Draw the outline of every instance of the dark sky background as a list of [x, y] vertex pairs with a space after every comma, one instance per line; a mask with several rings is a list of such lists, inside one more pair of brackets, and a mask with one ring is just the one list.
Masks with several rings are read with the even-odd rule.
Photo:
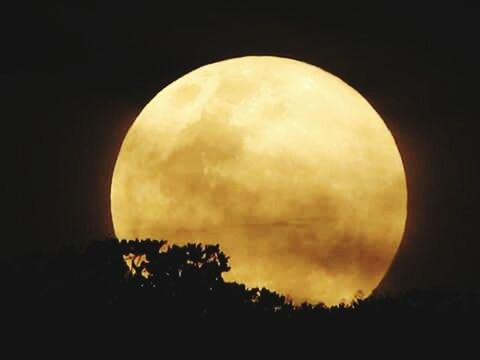
[[186, 0], [173, 7], [157, 0], [156, 5], [140, 6], [137, 1], [53, 2], [19, 2], [15, 7], [2, 5], [0, 28], [1, 51], [0, 63], [2, 146], [4, 190], [2, 194], [4, 214], [2, 256], [40, 249], [51, 252], [70, 245], [80, 246], [113, 234], [110, 216], [109, 191], [115, 158], [126, 132], [138, 113], [155, 94], [175, 79], [204, 64], [241, 55], [274, 55], [290, 57], [314, 64], [340, 77], [366, 97], [382, 116], [395, 137], [405, 164], [409, 193], [409, 210], [406, 234], [398, 255], [382, 285], [382, 289], [404, 290], [413, 287], [449, 286], [472, 287], [479, 283], [478, 194], [476, 120], [478, 116], [478, 20], [473, 8], [463, 7], [456, 2], [449, 5], [411, 4], [392, 2], [379, 6], [331, 1], [308, 8], [277, 5], [273, 8], [234, 3], [218, 7], [192, 8]]

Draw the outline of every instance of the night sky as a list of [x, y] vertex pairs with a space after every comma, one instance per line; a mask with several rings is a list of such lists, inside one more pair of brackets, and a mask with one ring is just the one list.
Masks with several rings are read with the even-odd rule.
[[405, 236], [397, 257], [382, 284], [381, 289], [403, 290], [414, 287], [455, 286], [471, 288], [480, 274], [477, 209], [478, 166], [476, 132], [478, 81], [478, 23], [474, 9], [457, 5], [407, 5], [403, 2], [389, 2], [381, 7], [334, 2], [310, 8], [286, 6], [275, 8], [247, 5], [242, 2], [216, 7], [192, 8], [186, 1], [177, 6], [168, 6], [159, 1], [155, 6], [140, 6], [135, 2], [104, 1], [98, 2], [82, 1], [79, 5], [63, 2], [20, 3], [13, 8], [2, 5], [0, 75], [2, 110], [3, 201], [3, 256], [38, 250], [53, 252], [70, 245], [80, 246], [113, 235], [109, 199], [111, 178], [116, 156], [126, 132], [138, 113], [155, 94], [175, 79], [204, 64], [242, 55], [272, 55], [290, 57], [316, 65], [340, 77], [366, 97], [380, 114], [394, 135], [404, 162], [409, 192], [408, 218]]

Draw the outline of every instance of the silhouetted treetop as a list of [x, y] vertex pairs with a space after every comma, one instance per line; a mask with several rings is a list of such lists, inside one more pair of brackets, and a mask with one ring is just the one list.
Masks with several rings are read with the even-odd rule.
[[2, 299], [3, 305], [20, 313], [76, 315], [82, 313], [87, 315], [111, 313], [115, 316], [157, 320], [161, 323], [167, 321], [247, 322], [288, 323], [292, 326], [296, 324], [320, 324], [330, 326], [347, 321], [358, 321], [362, 323], [375, 319], [388, 322], [405, 320], [411, 317], [418, 319], [435, 319], [441, 314], [457, 318], [478, 312], [480, 302], [478, 293], [463, 295], [438, 291], [412, 292], [402, 295], [364, 298], [361, 293], [350, 307], [344, 304], [328, 308], [321, 304], [292, 304], [287, 297], [265, 288], [249, 288], [244, 284], [224, 281], [223, 274], [230, 270], [229, 257], [221, 251], [219, 245], [207, 245], [191, 243], [183, 245], [168, 245], [165, 240], [124, 240], [110, 239], [93, 243], [83, 252], [70, 249], [52, 258], [28, 257], [4, 268], [1, 274], [2, 285], [8, 289]]

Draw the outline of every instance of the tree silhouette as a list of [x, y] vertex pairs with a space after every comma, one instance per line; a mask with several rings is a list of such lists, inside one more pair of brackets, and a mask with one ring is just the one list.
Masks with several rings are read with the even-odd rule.
[[2, 264], [1, 281], [3, 288], [7, 289], [1, 299], [3, 308], [8, 314], [27, 316], [30, 320], [37, 316], [47, 317], [43, 321], [56, 317], [63, 318], [67, 321], [104, 318], [108, 315], [112, 319], [121, 319], [123, 326], [135, 328], [146, 322], [161, 324], [217, 324], [221, 329], [236, 324], [246, 324], [250, 329], [253, 325], [268, 324], [277, 329], [288, 328], [299, 329], [309, 325], [341, 331], [347, 326], [355, 326], [375, 321], [383, 326], [393, 323], [407, 323], [414, 320], [431, 323], [438, 319], [469, 319], [479, 315], [480, 295], [475, 291], [465, 294], [442, 290], [414, 291], [402, 294], [366, 297], [360, 291], [353, 304], [342, 304], [328, 308], [321, 303], [317, 304], [304, 303], [295, 305], [285, 296], [265, 288], [249, 288], [244, 284], [224, 281], [223, 275], [230, 270], [228, 256], [221, 251], [219, 245], [207, 245], [190, 243], [185, 245], [169, 245], [163, 240], [125, 240], [109, 239], [93, 243], [84, 251], [66, 249], [50, 258], [36, 254], [20, 257], [14, 262]]

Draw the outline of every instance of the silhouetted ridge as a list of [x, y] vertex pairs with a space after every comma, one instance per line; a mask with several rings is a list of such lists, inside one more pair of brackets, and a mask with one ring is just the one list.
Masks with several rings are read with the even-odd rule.
[[118, 319], [134, 317], [136, 323], [149, 322], [192, 322], [206, 324], [222, 324], [249, 323], [272, 325], [277, 328], [313, 325], [323, 328], [377, 322], [385, 324], [414, 321], [427, 323], [441, 319], [470, 319], [478, 315], [480, 300], [478, 293], [460, 293], [437, 290], [414, 291], [401, 295], [385, 295], [356, 300], [351, 306], [341, 305], [328, 308], [321, 304], [303, 304], [295, 306], [284, 296], [264, 288], [249, 288], [242, 284], [224, 281], [223, 274], [230, 270], [228, 256], [221, 251], [219, 245], [192, 244], [167, 246], [167, 242], [162, 240], [124, 241], [111, 239], [93, 243], [84, 251], [69, 249], [52, 258], [29, 256], [8, 265], [3, 263], [2, 284], [6, 290], [2, 298], [3, 306], [9, 315], [20, 317], [46, 316], [50, 318], [100, 318], [108, 316]]

